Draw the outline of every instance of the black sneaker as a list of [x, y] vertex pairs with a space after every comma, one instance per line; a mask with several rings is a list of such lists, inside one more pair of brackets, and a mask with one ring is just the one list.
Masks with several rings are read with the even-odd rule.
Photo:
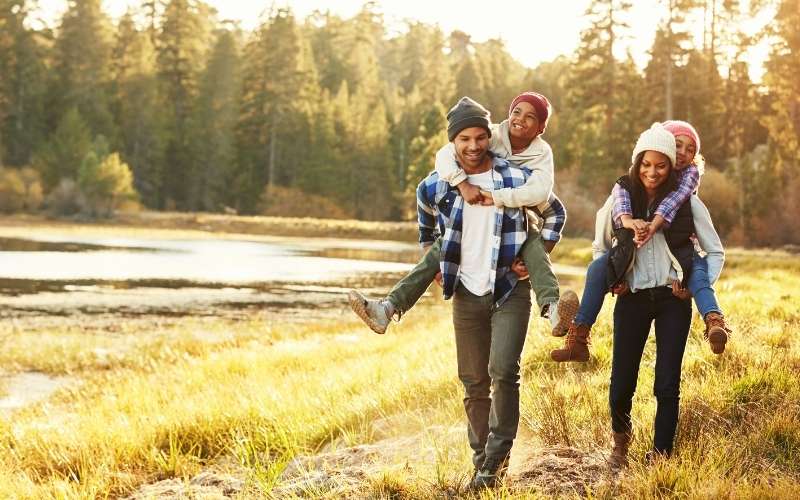
[[498, 487], [501, 483], [507, 471], [510, 456], [506, 455], [505, 457], [487, 457], [481, 469], [474, 475], [469, 488], [472, 491], [477, 491], [485, 489]]

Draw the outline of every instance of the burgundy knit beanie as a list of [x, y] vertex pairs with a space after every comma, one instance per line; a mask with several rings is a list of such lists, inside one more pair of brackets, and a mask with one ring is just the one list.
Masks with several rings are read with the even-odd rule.
[[508, 112], [510, 116], [516, 105], [521, 102], [526, 102], [531, 104], [535, 110], [542, 127], [542, 132], [545, 129], [549, 118], [552, 112], [552, 106], [545, 96], [536, 92], [524, 92], [513, 99]]
[[700, 153], [701, 145], [698, 133], [692, 125], [687, 122], [678, 120], [669, 120], [662, 123], [663, 127], [675, 136], [684, 135], [689, 137], [694, 141], [696, 150], [695, 154]]

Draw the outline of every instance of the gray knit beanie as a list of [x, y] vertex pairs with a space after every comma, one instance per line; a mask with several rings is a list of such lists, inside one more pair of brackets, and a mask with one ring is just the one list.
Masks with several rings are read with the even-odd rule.
[[480, 104], [470, 98], [465, 96], [460, 99], [447, 113], [448, 126], [447, 131], [449, 141], [453, 141], [457, 134], [464, 129], [472, 127], [483, 127], [491, 137], [490, 122], [490, 112]]

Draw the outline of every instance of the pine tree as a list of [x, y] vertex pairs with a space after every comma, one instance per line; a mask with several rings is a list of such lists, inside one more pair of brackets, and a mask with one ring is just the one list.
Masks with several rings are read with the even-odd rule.
[[34, 156], [33, 163], [41, 175], [46, 191], [55, 187], [61, 179], [76, 179], [78, 171], [83, 160], [92, 147], [91, 132], [87, 123], [82, 117], [77, 109], [73, 107], [64, 114], [50, 140], [39, 149]]
[[800, 0], [782, 0], [779, 5], [775, 19], [767, 28], [769, 34], [775, 37], [770, 56], [766, 64], [766, 72], [764, 76], [764, 83], [769, 89], [772, 104], [771, 112], [761, 116], [761, 122], [769, 132], [770, 141], [776, 154], [779, 168], [795, 175], [800, 171], [800, 100]]
[[46, 125], [47, 69], [45, 63], [50, 34], [47, 30], [36, 32], [25, 26], [29, 13], [29, 3], [24, 0], [0, 0], [0, 167], [5, 164], [21, 166], [29, 163], [32, 152], [46, 140], [47, 129]]
[[210, 55], [208, 63], [200, 80], [199, 93], [192, 122], [194, 163], [197, 167], [191, 182], [189, 206], [195, 209], [210, 211], [220, 210], [222, 204], [231, 204], [231, 197], [228, 191], [235, 174], [236, 152], [235, 129], [240, 103], [240, 75], [239, 34], [229, 29], [223, 29], [218, 35], [217, 42]]
[[161, 189], [157, 196], [159, 206], [173, 206], [184, 210], [191, 209], [189, 202], [189, 186], [195, 172], [191, 147], [191, 136], [190, 121], [197, 92], [198, 81], [212, 36], [211, 27], [213, 21], [208, 6], [196, 0], [170, 0], [165, 9], [163, 22], [158, 40], [158, 74], [163, 89], [164, 107], [168, 114], [165, 153], [166, 168], [161, 171], [162, 178], [155, 181]]
[[578, 165], [582, 184], [587, 187], [597, 185], [602, 192], [606, 190], [614, 176], [623, 173], [630, 163], [630, 153], [637, 134], [645, 127], [644, 108], [641, 104], [641, 79], [630, 56], [621, 62], [615, 57], [615, 48], [627, 25], [623, 19], [630, 6], [628, 2], [616, 0], [594, 0], [586, 11], [592, 23], [581, 35], [581, 41], [577, 54], [577, 60], [568, 85], [567, 105], [571, 112], [567, 126], [573, 133], [570, 155]]
[[163, 112], [159, 94], [155, 47], [148, 32], [138, 30], [134, 24], [132, 13], [128, 12], [120, 21], [114, 51], [114, 112], [119, 129], [119, 138], [114, 142], [120, 145], [122, 158], [131, 166], [136, 190], [141, 193], [144, 204], [154, 208], [160, 206], [160, 194], [163, 190], [162, 183], [166, 166], [164, 161], [166, 132], [166, 116]]
[[301, 167], [302, 159], [298, 157], [307, 149], [306, 145], [309, 138], [308, 123], [315, 97], [319, 94], [314, 67], [309, 45], [300, 35], [300, 31], [290, 10], [280, 9], [261, 27], [245, 49], [245, 58], [248, 62], [243, 71], [242, 106], [238, 127], [238, 142], [240, 149], [240, 166], [244, 171], [238, 175], [248, 177], [249, 190], [246, 196], [250, 211], [253, 207], [264, 185], [278, 184], [289, 185]]
[[111, 68], [112, 34], [110, 21], [102, 9], [100, 0], [71, 0], [67, 2], [68, 8], [62, 19], [55, 45], [55, 58], [56, 92], [58, 105], [55, 111], [62, 113], [74, 106], [88, 124], [92, 132], [113, 135], [114, 120], [111, 111], [109, 92], [111, 76]]

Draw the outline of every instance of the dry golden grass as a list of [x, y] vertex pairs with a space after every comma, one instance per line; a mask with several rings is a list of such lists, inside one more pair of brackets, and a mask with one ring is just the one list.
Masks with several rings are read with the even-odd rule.
[[[143, 484], [174, 477], [189, 478], [211, 465], [232, 462], [247, 483], [242, 497], [270, 496], [286, 464], [297, 455], [312, 455], [330, 444], [341, 447], [411, 436], [434, 451], [426, 460], [385, 464], [370, 471], [350, 494], [384, 498], [434, 498], [463, 492], [463, 482], [470, 469], [464, 432], [453, 435], [444, 430], [462, 426], [461, 388], [457, 380], [449, 303], [437, 303], [412, 311], [383, 337], [372, 334], [347, 312], [339, 320], [304, 324], [186, 318], [167, 326], [123, 323], [114, 332], [66, 327], [60, 329], [3, 325], [0, 329], [0, 361], [7, 371], [33, 370], [73, 376], [76, 382], [46, 401], [0, 419], [0, 498], [101, 498], [125, 496]], [[795, 285], [800, 277], [799, 259], [784, 254], [735, 251], [716, 289], [735, 333], [724, 356], [714, 356], [702, 340], [701, 322], [695, 318], [684, 362], [682, 410], [675, 458], [648, 468], [641, 458], [652, 439], [654, 347], [650, 341], [643, 362], [634, 409], [636, 431], [631, 468], [614, 483], [587, 484], [587, 496], [602, 498], [788, 498], [794, 496], [800, 480], [800, 344], [797, 336], [800, 304]], [[560, 342], [546, 335], [547, 323], [533, 318], [523, 359], [522, 426], [529, 446], [558, 445], [593, 451], [609, 447], [608, 387], [613, 299], [608, 299], [594, 332], [593, 360], [585, 365], [556, 365], [546, 354]], [[547, 490], [505, 490], [484, 496], [504, 498], [546, 498]], [[557, 250], [577, 261], [585, 259], [585, 242], [566, 242]], [[336, 497], [331, 490], [310, 488], [306, 493], [313, 497]], [[393, 422], [389, 430], [378, 430], [378, 422]]]

